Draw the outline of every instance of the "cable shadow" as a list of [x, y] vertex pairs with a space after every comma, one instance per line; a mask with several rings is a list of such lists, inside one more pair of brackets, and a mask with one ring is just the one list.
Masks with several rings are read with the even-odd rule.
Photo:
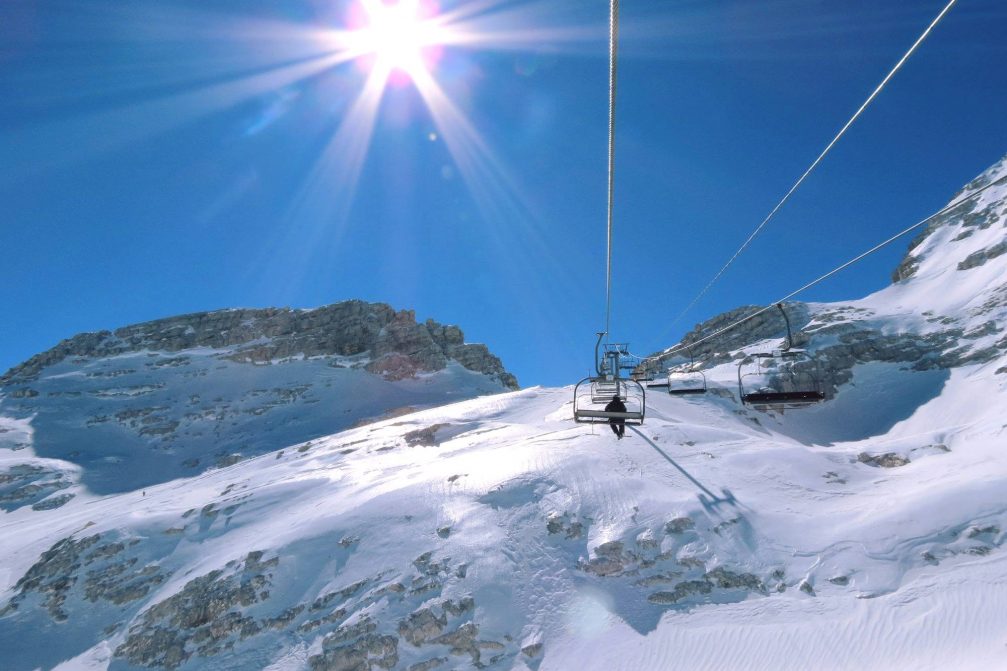
[[738, 502], [735, 496], [726, 488], [721, 488], [721, 494], [717, 495], [699, 481], [674, 460], [656, 444], [634, 426], [628, 427], [688, 479], [693, 485], [702, 492], [697, 497], [705, 510], [710, 511], [724, 504], [737, 506]]

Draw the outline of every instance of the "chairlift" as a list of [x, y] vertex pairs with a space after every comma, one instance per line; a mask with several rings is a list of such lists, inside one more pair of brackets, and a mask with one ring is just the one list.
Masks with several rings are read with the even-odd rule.
[[706, 376], [696, 365], [691, 350], [689, 350], [690, 362], [673, 367], [668, 369], [668, 394], [679, 396], [704, 394], [708, 391]]
[[657, 369], [648, 364], [642, 364], [635, 367], [630, 376], [631, 379], [638, 382], [653, 382], [656, 377]]
[[820, 368], [817, 360], [804, 350], [794, 349], [790, 321], [781, 303], [776, 306], [784, 317], [787, 330], [787, 339], [784, 347], [770, 352], [761, 352], [750, 355], [738, 364], [738, 381], [739, 393], [742, 403], [758, 408], [798, 408], [825, 401], [825, 395], [822, 389]]
[[[605, 344], [603, 351], [599, 352], [604, 332], [599, 332], [595, 349], [596, 375], [584, 379], [577, 383], [574, 392], [574, 418], [576, 422], [597, 424], [606, 423], [613, 419], [620, 419], [630, 425], [642, 425], [645, 413], [645, 389], [637, 380], [621, 377], [621, 371], [626, 369], [621, 359], [629, 355], [626, 344]], [[617, 396], [626, 407], [626, 412], [611, 412], [603, 408]]]

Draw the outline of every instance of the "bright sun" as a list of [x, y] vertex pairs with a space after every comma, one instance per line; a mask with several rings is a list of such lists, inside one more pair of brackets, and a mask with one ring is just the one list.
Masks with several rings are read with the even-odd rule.
[[377, 59], [376, 66], [389, 71], [398, 70], [412, 77], [419, 71], [428, 67], [428, 51], [441, 43], [439, 27], [423, 15], [424, 9], [419, 0], [399, 0], [395, 2], [384, 2], [380, 0], [362, 0], [361, 5], [364, 10], [366, 24], [353, 33], [361, 52], [374, 55]]

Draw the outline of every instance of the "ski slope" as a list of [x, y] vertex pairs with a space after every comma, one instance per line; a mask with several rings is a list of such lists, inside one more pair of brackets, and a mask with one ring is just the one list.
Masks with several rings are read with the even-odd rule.
[[[19, 541], [3, 549], [4, 601], [17, 593], [14, 584], [56, 540], [73, 534], [139, 540], [134, 556], [166, 574], [164, 581], [125, 608], [87, 602], [72, 587], [67, 596], [73, 613], [55, 639], [45, 611], [26, 607], [39, 596], [29, 592], [22, 608], [0, 620], [0, 642], [11, 668], [126, 669], [110, 657], [145, 611], [179, 592], [194, 578], [218, 569], [227, 573], [253, 549], [279, 561], [271, 571], [269, 597], [243, 611], [260, 620], [359, 583], [358, 588], [325, 607], [344, 616], [307, 634], [297, 630], [312, 618], [306, 609], [278, 630], [237, 641], [224, 658], [193, 656], [184, 668], [309, 668], [325, 636], [369, 617], [393, 635], [410, 613], [471, 597], [475, 607], [458, 619], [477, 625], [481, 664], [498, 656], [497, 668], [874, 669], [997, 668], [1007, 642], [1007, 567], [1002, 550], [1007, 519], [1003, 405], [972, 405], [966, 414], [954, 398], [977, 388], [1002, 399], [1004, 384], [978, 368], [954, 372], [941, 394], [883, 435], [827, 446], [808, 444], [787, 434], [789, 418], [742, 411], [727, 398], [683, 399], [651, 394], [647, 424], [618, 442], [606, 427], [593, 430], [570, 421], [570, 389], [535, 389], [468, 401], [349, 431], [142, 492], [98, 497], [79, 496], [55, 519], [24, 508], [4, 516], [4, 534]], [[443, 668], [470, 668], [471, 650], [452, 655], [449, 644], [401, 642], [395, 669], [445, 657]], [[912, 460], [900, 468], [881, 468], [857, 461], [863, 452], [897, 451]], [[538, 657], [519, 652], [538, 643], [543, 647]], [[687, 585], [680, 599], [670, 600], [679, 585]], [[109, 636], [101, 630], [121, 622]]]

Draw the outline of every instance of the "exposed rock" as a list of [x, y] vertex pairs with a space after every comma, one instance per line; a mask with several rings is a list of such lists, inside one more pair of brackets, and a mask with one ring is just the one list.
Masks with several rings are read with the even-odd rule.
[[76, 540], [71, 537], [63, 539], [44, 552], [39, 559], [13, 587], [19, 592], [8, 603], [0, 614], [16, 610], [29, 593], [36, 592], [45, 596], [44, 605], [52, 617], [59, 622], [65, 620], [69, 617], [62, 607], [70, 590], [78, 580], [78, 573], [84, 561], [85, 552], [100, 541], [100, 534]]
[[[397, 380], [420, 372], [441, 370], [453, 359], [466, 368], [498, 380], [507, 388], [518, 389], [517, 381], [482, 344], [465, 344], [463, 334], [457, 326], [444, 326], [432, 320], [419, 324], [412, 311], [396, 311], [386, 304], [371, 304], [361, 301], [346, 301], [310, 310], [277, 309], [236, 309], [188, 314], [123, 327], [115, 330], [79, 334], [13, 368], [0, 378], [0, 386], [32, 380], [44, 368], [73, 357], [94, 358], [146, 350], [169, 353], [197, 347], [232, 349], [229, 358], [239, 362], [262, 363], [293, 358], [329, 355], [351, 356], [371, 352], [370, 370]], [[186, 356], [160, 358], [149, 365], [156, 367], [181, 367], [190, 363]], [[32, 390], [22, 388], [14, 394], [30, 395]]]
[[405, 620], [400, 621], [398, 628], [400, 636], [415, 646], [419, 646], [442, 634], [447, 624], [447, 618], [443, 615], [437, 617], [428, 607], [410, 614]]
[[531, 644], [521, 648], [521, 651], [525, 656], [533, 659], [539, 657], [542, 653], [544, 648], [543, 643], [540, 642]]
[[623, 543], [619, 541], [610, 541], [600, 545], [595, 548], [595, 552], [599, 557], [612, 558], [618, 558], [622, 555], [624, 547]]
[[572, 540], [581, 538], [584, 531], [583, 524], [579, 521], [571, 521], [568, 513], [561, 515], [553, 515], [548, 518], [546, 524], [547, 531], [550, 535], [559, 534], [563, 534], [566, 539]]
[[996, 525], [988, 525], [983, 527], [975, 526], [969, 528], [967, 534], [970, 539], [984, 534], [991, 535], [996, 535], [1000, 533], [1000, 528]]
[[453, 631], [442, 635], [432, 640], [432, 643], [450, 646], [450, 654], [455, 655], [463, 655], [467, 654], [471, 656], [472, 663], [478, 665], [480, 661], [481, 655], [479, 648], [476, 643], [476, 638], [478, 634], [478, 626], [470, 622], [464, 624]]
[[74, 498], [75, 494], [62, 494], [57, 496], [52, 496], [32, 505], [32, 509], [36, 511], [51, 510], [61, 507]]
[[870, 455], [865, 452], [858, 454], [858, 461], [875, 467], [890, 468], [900, 467], [910, 463], [909, 459], [899, 454], [890, 452], [879, 455]]
[[1007, 239], [990, 247], [973, 253], [969, 255], [957, 265], [957, 270], [966, 270], [983, 265], [988, 261], [1001, 255], [1007, 252]]
[[683, 575], [680, 571], [667, 571], [651, 575], [636, 581], [634, 584], [643, 587], [649, 587], [657, 585], [674, 583], [674, 582]]
[[765, 587], [761, 579], [750, 573], [735, 573], [723, 567], [719, 567], [705, 574], [706, 579], [714, 583], [718, 588], [725, 589], [744, 589], [758, 592], [765, 593]]
[[323, 654], [311, 656], [308, 661], [312, 671], [369, 671], [374, 668], [391, 669], [398, 663], [398, 639], [394, 636], [371, 633], [375, 626], [366, 619], [368, 632], [355, 638], [361, 632], [353, 631], [353, 627], [340, 629], [323, 639]]
[[474, 609], [475, 605], [474, 599], [471, 596], [460, 599], [457, 603], [451, 600], [446, 600], [440, 605], [445, 612], [457, 617]]
[[616, 558], [596, 557], [583, 564], [582, 567], [585, 571], [602, 577], [616, 575], [622, 572], [625, 567], [623, 563]]
[[[257, 551], [248, 554], [238, 568], [229, 575], [218, 569], [190, 581], [179, 592], [147, 609], [138, 622], [132, 625], [125, 640], [115, 651], [115, 656], [127, 659], [131, 664], [149, 667], [176, 668], [193, 655], [212, 656], [233, 645], [235, 641], [260, 633], [264, 626], [240, 611], [266, 598], [270, 575], [266, 572], [278, 564], [277, 558], [262, 563], [263, 552]], [[293, 619], [288, 610], [282, 617]]]
[[665, 605], [676, 604], [682, 600], [691, 596], [708, 594], [712, 592], [713, 584], [706, 580], [690, 580], [678, 583], [672, 591], [664, 591], [653, 593], [648, 597], [648, 601], [654, 604], [661, 605]]
[[[731, 357], [727, 352], [766, 338], [781, 337], [786, 331], [786, 324], [778, 310], [765, 311], [745, 322], [744, 328], [735, 328], [719, 337], [689, 348], [690, 344], [699, 340], [761, 310], [763, 306], [743, 306], [720, 314], [696, 326], [683, 337], [679, 344], [687, 348], [669, 356], [658, 353], [651, 355], [652, 360], [649, 365], [658, 369], [690, 361], [690, 353], [699, 367], [707, 367], [731, 361]], [[787, 303], [784, 309], [796, 330], [798, 324], [808, 323], [809, 319], [807, 307], [802, 303]], [[794, 331], [795, 346], [801, 346], [807, 337], [799, 331]]]
[[[9, 512], [30, 504], [35, 510], [45, 510], [65, 504], [69, 499], [60, 502], [59, 499], [50, 495], [73, 484], [61, 472], [30, 464], [20, 464], [9, 467], [6, 471], [0, 472], [0, 509]], [[49, 501], [42, 501], [49, 497]]]
[[124, 556], [128, 546], [122, 541], [101, 542], [103, 535], [93, 535], [82, 539], [66, 538], [57, 543], [41, 555], [39, 559], [14, 586], [18, 592], [9, 602], [3, 612], [15, 611], [33, 592], [44, 598], [43, 605], [55, 621], [65, 621], [69, 616], [63, 606], [83, 577], [83, 591], [76, 594], [90, 602], [102, 600], [118, 605], [134, 601], [146, 595], [152, 587], [164, 581], [168, 575], [156, 565], [141, 565], [137, 557]]
[[669, 534], [681, 534], [694, 528], [695, 524], [691, 518], [687, 517], [680, 517], [669, 521], [665, 526], [665, 532]]
[[449, 424], [442, 424], [438, 423], [430, 426], [405, 433], [403, 437], [408, 446], [436, 446], [440, 444], [435, 434], [441, 429], [450, 426]]

